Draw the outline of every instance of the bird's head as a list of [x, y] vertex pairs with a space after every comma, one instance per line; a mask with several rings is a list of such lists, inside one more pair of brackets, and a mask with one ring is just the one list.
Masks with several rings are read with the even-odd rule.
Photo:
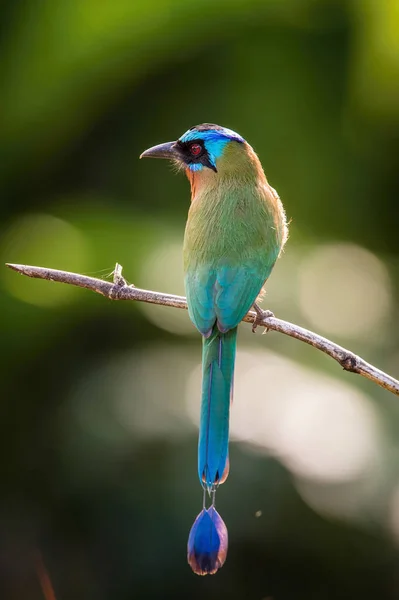
[[242, 160], [248, 162], [257, 158], [255, 154], [251, 148], [240, 135], [229, 129], [213, 124], [206, 123], [191, 128], [176, 141], [164, 143], [150, 148], [142, 153], [140, 157], [161, 158], [170, 159], [179, 166], [185, 168], [188, 176], [197, 175], [204, 175], [211, 172], [216, 173], [225, 170], [228, 165], [237, 165]]

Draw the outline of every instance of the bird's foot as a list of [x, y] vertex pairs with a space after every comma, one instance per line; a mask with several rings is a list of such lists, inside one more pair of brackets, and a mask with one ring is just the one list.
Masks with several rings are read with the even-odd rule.
[[266, 318], [270, 317], [274, 317], [274, 313], [269, 310], [265, 310], [261, 309], [256, 303], [253, 306], [256, 313], [256, 316], [253, 322], [252, 328], [252, 332], [255, 333], [258, 326], [259, 325], [263, 325], [265, 328], [263, 332], [263, 334], [268, 332], [269, 330], [268, 328], [264, 326], [263, 320]]

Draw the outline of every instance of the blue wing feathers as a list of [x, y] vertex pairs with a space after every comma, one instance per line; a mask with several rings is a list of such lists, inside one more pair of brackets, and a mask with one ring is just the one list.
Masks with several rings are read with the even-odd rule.
[[216, 269], [210, 269], [205, 266], [193, 272], [188, 272], [185, 281], [190, 318], [200, 332], [204, 335], [208, 335], [214, 323], [218, 321], [220, 330], [226, 331], [237, 326], [256, 300], [265, 281], [271, 272], [272, 266], [265, 266], [261, 269], [251, 268], [245, 264], [237, 267], [221, 265]]

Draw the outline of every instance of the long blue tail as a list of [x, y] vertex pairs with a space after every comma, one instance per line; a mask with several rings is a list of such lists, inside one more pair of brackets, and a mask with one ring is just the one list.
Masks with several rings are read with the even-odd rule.
[[203, 349], [202, 364], [203, 368], [202, 397], [199, 437], [198, 460], [198, 471], [200, 482], [210, 489], [221, 483], [227, 478], [229, 465], [228, 458], [229, 423], [230, 403], [232, 395], [237, 332], [237, 328], [232, 329], [225, 333], [221, 333], [215, 324], [210, 338], [203, 338]]

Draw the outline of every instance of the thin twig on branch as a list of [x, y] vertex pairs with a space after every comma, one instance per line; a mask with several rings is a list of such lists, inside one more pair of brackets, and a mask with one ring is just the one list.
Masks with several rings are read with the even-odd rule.
[[[113, 300], [132, 300], [184, 309], [188, 309], [185, 297], [140, 289], [127, 284], [122, 275], [122, 267], [117, 263], [114, 273], [114, 281], [110, 282], [84, 275], [58, 270], [40, 267], [15, 264], [6, 264], [9, 268], [29, 277], [55, 281], [89, 289]], [[347, 371], [359, 374], [386, 389], [394, 394], [399, 395], [399, 381], [368, 363], [352, 352], [315, 333], [296, 325], [269, 315], [269, 311], [262, 311], [258, 313], [250, 311], [243, 320], [250, 323], [263, 326], [268, 330], [274, 330], [302, 341], [320, 350], [334, 359]]]

